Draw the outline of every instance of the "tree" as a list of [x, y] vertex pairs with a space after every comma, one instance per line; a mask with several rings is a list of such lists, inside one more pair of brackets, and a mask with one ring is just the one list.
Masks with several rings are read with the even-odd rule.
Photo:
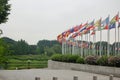
[[7, 22], [8, 18], [8, 16], [10, 13], [10, 4], [8, 4], [8, 0], [0, 0], [0, 24], [3, 23]]
[[29, 53], [29, 46], [27, 42], [24, 41], [26, 40], [22, 40], [18, 41], [14, 47], [15, 55], [25, 55]]
[[6, 45], [2, 39], [0, 39], [0, 64], [6, 62], [4, 61], [8, 61], [7, 60], [5, 56], [9, 55], [8, 54], [8, 50], [7, 46], [8, 48], [7, 43]]

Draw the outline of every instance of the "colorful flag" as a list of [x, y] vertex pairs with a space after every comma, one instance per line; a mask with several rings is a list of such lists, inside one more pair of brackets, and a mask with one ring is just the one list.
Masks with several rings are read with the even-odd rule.
[[93, 30], [93, 33], [92, 31], [91, 35], [95, 35], [95, 30]]
[[94, 25], [94, 29], [97, 30], [101, 30], [101, 17], [99, 20], [98, 19]]
[[81, 27], [82, 29], [82, 24], [80, 25], [76, 25], [78, 26], [74, 27], [74, 32], [77, 32]]
[[109, 29], [112, 29], [116, 27], [116, 23], [113, 23], [109, 25]]
[[86, 30], [89, 30], [94, 27], [94, 20], [91, 22], [90, 22], [86, 28]]
[[97, 27], [101, 27], [101, 18], [95, 22], [94, 26]]
[[78, 36], [78, 33], [73, 33], [71, 37], [74, 38]]
[[114, 16], [110, 22], [110, 24], [117, 22], [119, 19], [119, 14], [118, 14]]
[[88, 23], [84, 23], [86, 24], [82, 25], [81, 29], [79, 31], [81, 32], [87, 28], [85, 27], [89, 24]]
[[106, 19], [101, 22], [101, 27], [104, 29], [109, 29], [109, 15]]
[[73, 33], [74, 32], [74, 28], [71, 28], [70, 31], [70, 33]]

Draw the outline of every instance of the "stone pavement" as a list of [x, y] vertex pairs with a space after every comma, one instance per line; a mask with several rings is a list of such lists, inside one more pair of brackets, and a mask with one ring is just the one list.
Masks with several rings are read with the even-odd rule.
[[[94, 76], [98, 76], [98, 80], [109, 80], [109, 76], [102, 75], [98, 74], [96, 74], [85, 72], [80, 71], [66, 70], [57, 70], [43, 69], [30, 69], [26, 70], [0, 70], [0, 80], [35, 80], [35, 77], [40, 77], [41, 79], [39, 80], [52, 80], [52, 77], [58, 77], [58, 80], [73, 80], [73, 76], [78, 76], [78, 80], [93, 80], [93, 76], [96, 75]], [[120, 80], [120, 78], [118, 78], [114, 77], [114, 80]]]

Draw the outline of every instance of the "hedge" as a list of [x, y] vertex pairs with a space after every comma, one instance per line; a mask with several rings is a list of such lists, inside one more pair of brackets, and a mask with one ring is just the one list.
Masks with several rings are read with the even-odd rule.
[[73, 55], [69, 54], [65, 55], [60, 54], [56, 54], [54, 55], [50, 58], [54, 61], [66, 62], [73, 63], [86, 64], [95, 65], [108, 66], [116, 67], [120, 67], [120, 56], [115, 57], [117, 56], [109, 56], [111, 57], [103, 56], [100, 57], [96, 56], [88, 56], [84, 58], [80, 57], [82, 56], [77, 55]]

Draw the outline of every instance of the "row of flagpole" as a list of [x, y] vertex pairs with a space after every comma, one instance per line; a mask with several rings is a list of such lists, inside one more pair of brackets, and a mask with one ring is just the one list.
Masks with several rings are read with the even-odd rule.
[[[57, 38], [59, 42], [62, 42], [62, 52], [63, 54], [67, 53], [67, 43], [65, 43], [66, 39], [65, 41], [63, 37], [63, 32], [62, 35], [62, 37], [59, 35]], [[109, 45], [110, 43], [110, 28], [109, 27], [110, 25], [112, 28], [113, 24], [111, 26], [110, 24], [109, 22], [108, 26], [107, 39], [108, 44], [107, 47], [107, 56], [110, 56], [110, 49], [109, 51], [110, 47]], [[90, 45], [91, 37], [90, 36], [92, 35], [88, 34], [90, 35], [86, 34], [85, 36], [85, 40], [89, 42], [86, 42], [88, 44], [89, 43], [89, 46], [87, 50], [88, 54], [90, 54]], [[102, 54], [102, 50], [101, 52], [102, 48], [101, 46], [102, 36], [102, 31], [100, 28], [100, 47], [98, 53], [99, 51], [99, 56], [103, 55]], [[83, 35], [82, 35], [80, 36], [79, 36], [78, 40], [75, 41], [75, 37], [74, 40], [75, 42], [78, 41], [78, 44], [76, 45], [79, 45], [80, 38], [81, 36], [81, 42], [80, 42], [82, 46], [83, 42]], [[68, 49], [71, 51], [68, 51], [72, 54], [74, 54], [77, 48], [75, 50], [75, 46], [73, 44], [72, 46], [74, 47]], [[93, 37], [93, 44], [95, 45], [96, 39], [96, 31], [97, 30], [93, 29], [94, 34]], [[116, 20], [115, 22], [115, 23], [116, 24], [116, 21], [118, 22], [118, 43], [119, 41], [119, 26], [120, 26], [119, 22], [120, 24], [119, 20], [120, 19]], [[81, 56], [86, 55], [84, 54], [83, 53], [83, 49], [81, 46], [80, 50], [78, 47], [79, 51], [80, 54], [81, 52]], [[117, 26], [115, 24], [115, 47], [116, 47], [116, 27]], [[99, 26], [99, 24], [96, 24], [95, 29], [96, 27], [101, 28], [101, 21]], [[95, 54], [95, 46], [94, 47], [92, 50], [92, 54]], [[118, 19], [119, 17], [119, 12], [117, 15]], [[81, 28], [85, 29], [84, 28], [84, 26], [81, 27], [81, 24], [80, 27]], [[120, 47], [119, 42], [117, 46], [119, 47], [119, 45]], [[82, 29], [79, 31], [84, 31]], [[70, 37], [67, 39], [72, 39]], [[115, 55], [116, 55], [116, 49], [115, 51]], [[119, 53], [119, 49], [117, 52], [118, 53]], [[70, 33], [68, 33], [67, 38], [69, 34]], [[60, 39], [59, 41], [59, 37], [61, 37]], [[77, 27], [76, 25], [75, 29]], [[71, 31], [73, 31], [72, 28]], [[89, 40], [88, 38], [89, 35]], [[116, 15], [115, 18], [116, 19]], [[66, 32], [65, 34], [67, 34]], [[109, 16], [108, 17], [109, 19]], [[77, 32], [77, 29], [76, 30]]]

